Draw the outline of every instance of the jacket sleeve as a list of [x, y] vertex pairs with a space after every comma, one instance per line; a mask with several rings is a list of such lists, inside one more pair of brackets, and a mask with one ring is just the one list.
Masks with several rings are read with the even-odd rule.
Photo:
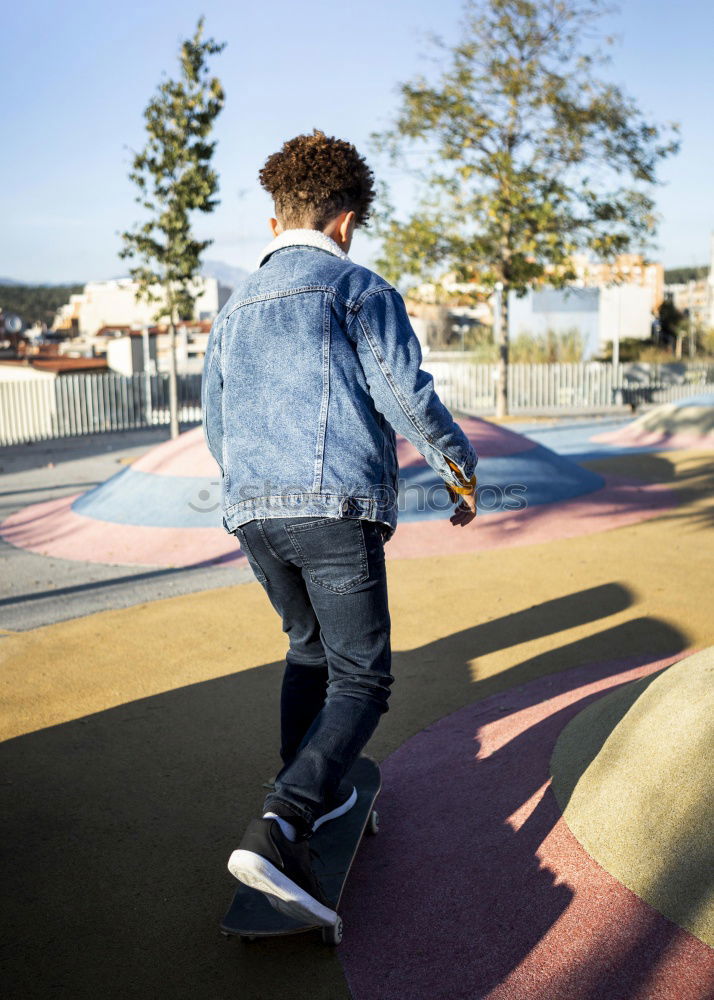
[[422, 358], [421, 347], [411, 325], [402, 296], [390, 285], [368, 292], [358, 306], [349, 327], [376, 407], [386, 418], [395, 430], [409, 440], [421, 453], [432, 468], [450, 485], [460, 487], [472, 480], [478, 458], [467, 437], [437, 395], [431, 375], [421, 369]]
[[223, 474], [223, 423], [222, 406], [223, 384], [221, 359], [222, 349], [223, 321], [222, 317], [214, 322], [208, 339], [201, 384], [201, 403], [204, 437], [209, 450]]

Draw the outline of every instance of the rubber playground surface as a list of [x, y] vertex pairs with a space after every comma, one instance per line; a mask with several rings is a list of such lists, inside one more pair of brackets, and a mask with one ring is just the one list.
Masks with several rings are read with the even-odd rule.
[[[367, 750], [382, 762], [381, 831], [363, 843], [343, 899], [344, 942], [330, 950], [313, 934], [244, 944], [219, 937], [217, 924], [234, 890], [225, 862], [263, 798], [262, 782], [276, 770], [278, 693], [286, 641], [265, 593], [251, 578], [207, 589], [0, 633], [4, 706], [0, 747], [5, 831], [3, 993], [11, 997], [152, 997], [258, 1000], [478, 1000], [708, 1000], [714, 996], [714, 892], [712, 886], [714, 624], [711, 596], [714, 520], [711, 403], [698, 401], [637, 428], [572, 421], [497, 424], [463, 419], [480, 455], [480, 481], [502, 498], [514, 484], [526, 486], [527, 505], [505, 510], [485, 495], [481, 516], [467, 529], [449, 526], [447, 511], [422, 510], [420, 498], [435, 482], [414, 449], [399, 443], [405, 497], [398, 530], [387, 546], [395, 678], [390, 708]], [[148, 567], [242, 566], [242, 556], [212, 519], [212, 469], [193, 430], [177, 441], [153, 448], [94, 489], [22, 507], [0, 525], [6, 554], [24, 550], [62, 567], [118, 563], [137, 573]]]

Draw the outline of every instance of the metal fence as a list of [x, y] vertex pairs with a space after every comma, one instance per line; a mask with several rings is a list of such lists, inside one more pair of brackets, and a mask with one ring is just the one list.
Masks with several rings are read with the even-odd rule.
[[[0, 382], [0, 446], [54, 438], [169, 424], [168, 374], [124, 376], [112, 373], [90, 373]], [[508, 386], [509, 408], [512, 413], [567, 412], [614, 409], [633, 398], [639, 403], [662, 403], [714, 391], [714, 364], [680, 364], [666, 365], [581, 363], [577, 364], [514, 364], [509, 367]], [[494, 412], [497, 382], [497, 365], [478, 363], [467, 355], [428, 354], [422, 366], [433, 375], [438, 394], [448, 407], [461, 412], [487, 415]], [[185, 423], [200, 421], [200, 374], [178, 376], [179, 420]]]
[[[0, 382], [0, 446], [61, 437], [156, 426], [169, 423], [169, 382], [167, 374], [125, 376], [112, 373], [89, 373]], [[201, 420], [200, 395], [201, 375], [178, 376], [179, 421], [196, 422]]]
[[[714, 364], [689, 364], [655, 365], [639, 363], [622, 363], [616, 366], [608, 363], [510, 364], [508, 371], [508, 395], [509, 411], [513, 413], [559, 412], [615, 409], [627, 402], [663, 404], [706, 392], [714, 392]], [[498, 365], [477, 363], [464, 354], [457, 359], [441, 354], [428, 354], [422, 366], [432, 374], [438, 394], [447, 407], [467, 413], [493, 414], [495, 408]]]

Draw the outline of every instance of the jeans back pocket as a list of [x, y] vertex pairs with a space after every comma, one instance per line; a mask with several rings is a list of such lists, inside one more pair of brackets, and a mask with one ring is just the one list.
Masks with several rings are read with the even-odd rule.
[[318, 518], [298, 524], [286, 526], [286, 530], [304, 568], [313, 582], [333, 593], [343, 594], [367, 580], [369, 576], [367, 551], [361, 519], [349, 518]]

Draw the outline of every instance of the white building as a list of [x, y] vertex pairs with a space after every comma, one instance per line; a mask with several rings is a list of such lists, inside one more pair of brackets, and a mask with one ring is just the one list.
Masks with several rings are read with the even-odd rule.
[[[106, 358], [109, 369], [124, 375], [130, 375], [147, 371], [152, 374], [170, 371], [170, 338], [168, 333], [158, 333], [152, 328], [145, 342], [138, 330], [106, 339]], [[209, 333], [198, 330], [186, 324], [179, 324], [176, 333], [176, 365], [179, 374], [198, 374], [202, 373]], [[148, 345], [148, 357], [144, 354]]]
[[653, 316], [651, 290], [640, 284], [618, 284], [601, 288], [533, 289], [520, 299], [512, 291], [509, 296], [509, 336], [514, 338], [521, 334], [540, 336], [550, 331], [561, 334], [577, 330], [583, 338], [585, 360], [598, 356], [608, 343], [627, 339], [648, 340], [651, 336]]
[[[80, 336], [91, 337], [104, 327], [137, 327], [154, 323], [158, 304], [138, 299], [138, 284], [129, 278], [104, 281], [89, 282], [82, 293], [71, 296], [69, 302], [58, 310], [53, 325], [56, 330], [71, 330]], [[191, 288], [195, 295], [195, 320], [212, 320], [230, 295], [230, 290], [213, 278], [199, 278]], [[156, 294], [161, 295], [161, 289], [156, 287]]]

